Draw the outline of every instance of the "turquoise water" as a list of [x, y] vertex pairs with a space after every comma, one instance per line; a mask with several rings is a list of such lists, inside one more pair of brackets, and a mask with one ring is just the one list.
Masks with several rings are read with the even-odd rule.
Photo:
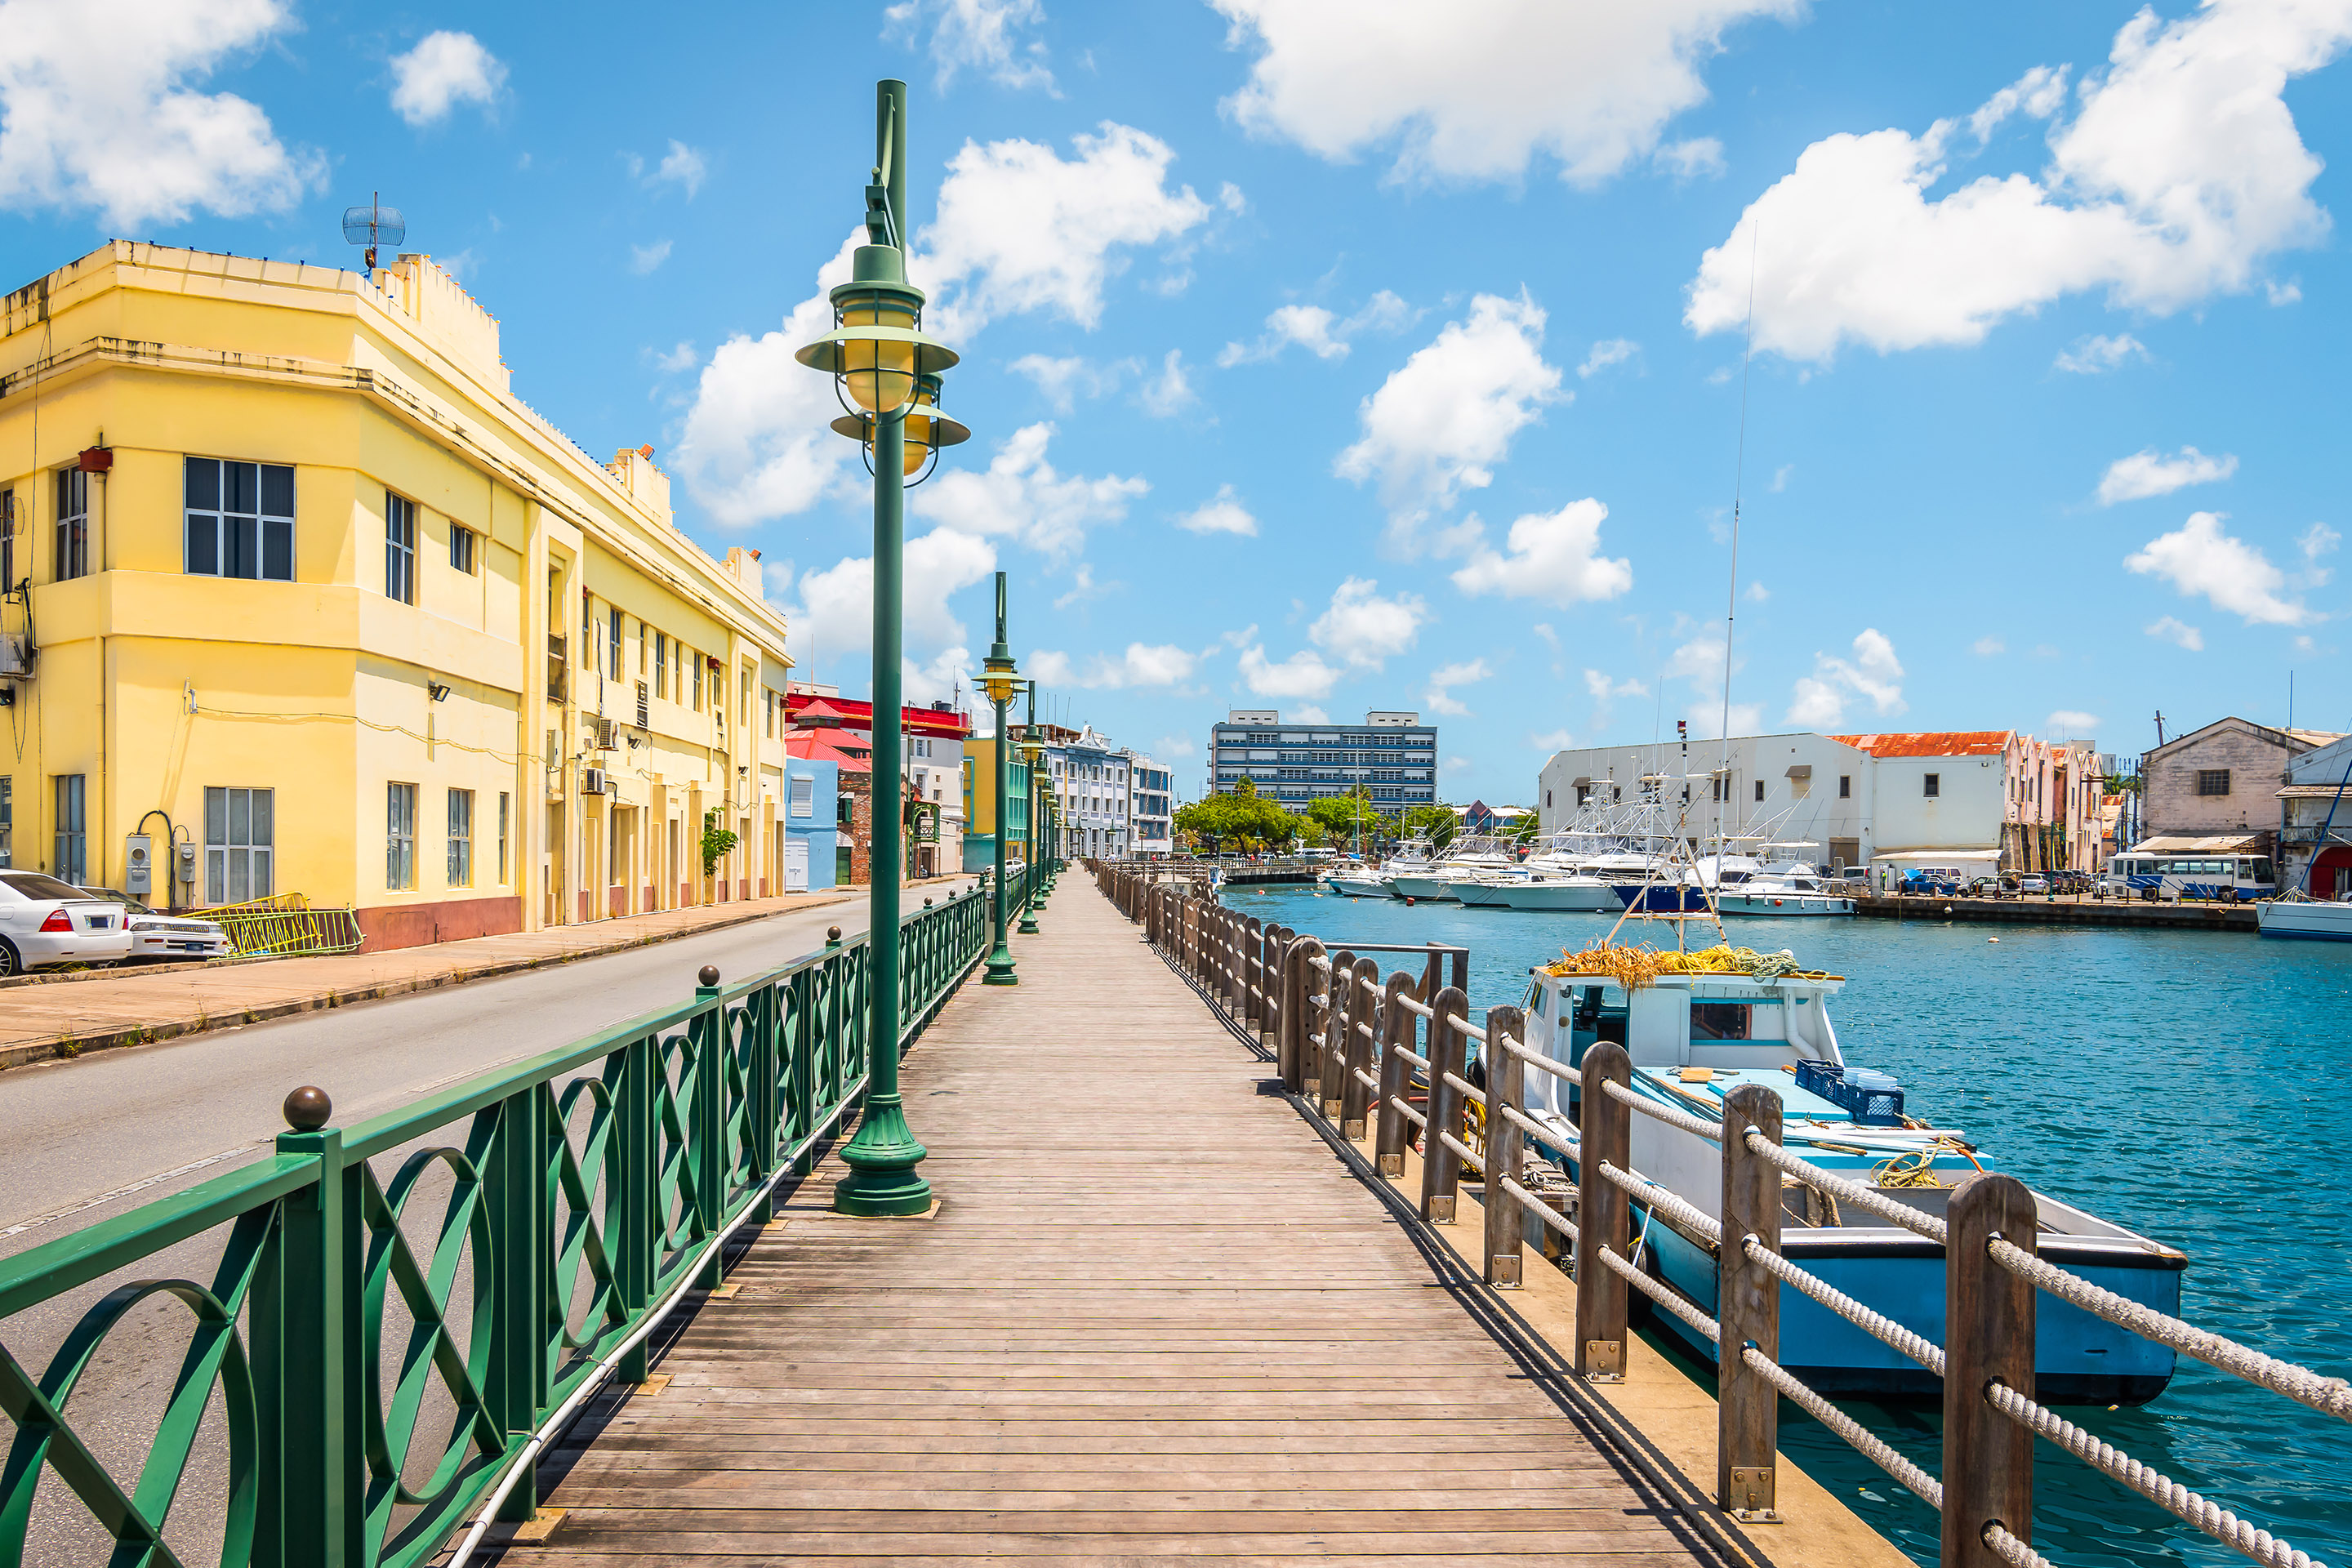
[[[2188, 1252], [2182, 1313], [2200, 1325], [2331, 1375], [2352, 1373], [2352, 1163], [2335, 1085], [2352, 1077], [2335, 1043], [2352, 1018], [2352, 944], [2268, 942], [2248, 935], [1849, 920], [1727, 921], [1735, 945], [1794, 949], [1802, 963], [1850, 977], [1832, 1013], [1848, 1060], [1892, 1071], [1906, 1088], [1907, 1109], [1964, 1130], [2007, 1170], [2035, 1186]], [[2167, 1393], [2139, 1410], [2067, 1409], [2068, 1418], [2336, 1568], [2352, 1568], [2352, 1427], [2185, 1358]], [[1346, 899], [1299, 889], [1234, 889], [1230, 906], [1327, 941], [1458, 943], [1472, 950], [1472, 1010], [1522, 1000], [1528, 968], [1605, 934], [1610, 919]], [[2045, 1443], [2037, 1453], [2036, 1546], [2058, 1564], [2238, 1564], [2246, 1560]], [[1937, 1557], [1937, 1516], [1838, 1439], [1783, 1402], [1781, 1448], [1924, 1564]], [[1844, 1407], [1932, 1473], [1939, 1468], [1939, 1419], [1935, 1410], [1853, 1401]]]

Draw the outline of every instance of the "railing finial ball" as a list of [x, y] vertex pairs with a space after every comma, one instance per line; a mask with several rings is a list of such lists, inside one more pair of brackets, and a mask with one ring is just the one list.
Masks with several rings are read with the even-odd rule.
[[828, 927], [826, 937], [828, 942], [837, 944], [842, 939], [843, 932], [841, 927], [837, 925]]
[[929, 897], [926, 897], [923, 901], [923, 907], [927, 909], [931, 908], [934, 902], [933, 899]]
[[706, 964], [699, 969], [698, 978], [700, 985], [706, 988], [718, 986], [720, 977], [719, 970], [714, 965]]
[[288, 1095], [283, 1104], [283, 1112], [286, 1121], [292, 1130], [301, 1132], [314, 1131], [327, 1125], [332, 1115], [332, 1102], [326, 1091], [313, 1085], [296, 1088]]

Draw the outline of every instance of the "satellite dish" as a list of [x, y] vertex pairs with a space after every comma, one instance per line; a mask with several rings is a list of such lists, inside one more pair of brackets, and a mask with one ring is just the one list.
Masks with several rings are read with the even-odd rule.
[[365, 262], [371, 272], [376, 268], [378, 244], [400, 245], [405, 238], [404, 218], [397, 209], [382, 205], [374, 193], [370, 205], [347, 208], [341, 221], [346, 242], [366, 247]]

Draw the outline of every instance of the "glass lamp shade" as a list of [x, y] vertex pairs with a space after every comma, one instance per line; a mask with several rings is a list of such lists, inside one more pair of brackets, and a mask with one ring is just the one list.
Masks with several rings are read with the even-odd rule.
[[1008, 704], [1019, 691], [1019, 683], [1014, 668], [1009, 660], [1000, 668], [992, 659], [985, 661], [982, 687], [992, 704]]
[[[916, 343], [910, 340], [850, 337], [841, 340], [838, 369], [853, 404], [875, 415], [893, 412], [908, 403], [914, 395], [918, 355]], [[918, 324], [918, 310], [908, 301], [876, 293], [845, 300], [839, 312], [841, 327], [885, 327], [913, 330]]]

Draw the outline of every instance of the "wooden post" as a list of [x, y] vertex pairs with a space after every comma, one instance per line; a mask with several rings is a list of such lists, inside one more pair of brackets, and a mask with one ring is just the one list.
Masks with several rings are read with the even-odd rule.
[[1442, 1141], [1441, 1132], [1462, 1138], [1465, 1103], [1460, 1092], [1446, 1082], [1446, 1075], [1465, 1076], [1467, 1038], [1458, 1026], [1466, 1018], [1466, 998], [1460, 989], [1450, 986], [1440, 992], [1434, 1004], [1429, 1040], [1429, 1094], [1425, 1110], [1427, 1119], [1423, 1143], [1423, 1186], [1420, 1216], [1429, 1223], [1450, 1224], [1454, 1220], [1461, 1164], [1459, 1157]]
[[1289, 944], [1282, 964], [1281, 1002], [1277, 1051], [1277, 1069], [1288, 1091], [1300, 1093], [1305, 1086], [1306, 1037], [1309, 1011], [1307, 1001], [1316, 979], [1310, 960], [1322, 955], [1322, 943], [1310, 937], [1300, 937]]
[[1603, 1040], [1587, 1048], [1580, 1068], [1582, 1083], [1579, 1162], [1579, 1232], [1576, 1245], [1577, 1323], [1576, 1372], [1592, 1383], [1623, 1382], [1630, 1286], [1598, 1258], [1598, 1250], [1604, 1246], [1622, 1258], [1627, 1251], [1630, 1217], [1626, 1193], [1599, 1173], [1604, 1160], [1622, 1171], [1628, 1168], [1631, 1109], [1606, 1093], [1607, 1082], [1630, 1087], [1630, 1061], [1622, 1046]]
[[1417, 1040], [1418, 1015], [1397, 1004], [1402, 996], [1421, 1000], [1425, 996], [1401, 972], [1391, 978], [1385, 994], [1377, 1104], [1374, 1108], [1375, 1157], [1378, 1173], [1388, 1180], [1402, 1177], [1403, 1153], [1410, 1142], [1409, 1121], [1398, 1108], [1409, 1087], [1410, 1068], [1402, 1053]]
[[[1373, 1094], [1359, 1074], [1370, 1075], [1379, 1039], [1386, 1026], [1398, 983], [1403, 976], [1392, 976], [1375, 1002], [1368, 992], [1363, 994], [1363, 1016], [1369, 1030], [1351, 1028], [1346, 1046], [1339, 1116], [1343, 1137], [1351, 1141], [1363, 1139]], [[1368, 958], [1359, 965], [1360, 984], [1365, 978], [1377, 984], [1381, 981], [1378, 962]]]
[[1983, 1540], [1984, 1528], [1996, 1521], [2023, 1542], [2032, 1541], [2032, 1433], [1993, 1408], [1984, 1393], [1996, 1381], [2030, 1398], [2034, 1395], [2035, 1286], [1991, 1259], [1987, 1243], [1996, 1234], [2026, 1252], [2035, 1252], [2039, 1214], [2033, 1194], [2022, 1183], [2007, 1175], [1970, 1174], [1955, 1188], [1948, 1206], [1946, 1368], [1942, 1476], [1945, 1490], [1939, 1563], [1942, 1568], [2000, 1568], [2002, 1561]]
[[1255, 1029], [1259, 1026], [1264, 1012], [1262, 952], [1263, 949], [1262, 924], [1256, 917], [1250, 917], [1242, 927], [1241, 991], [1244, 1003], [1243, 1018]]
[[1723, 1127], [1718, 1314], [1721, 1330], [1718, 1383], [1717, 1504], [1743, 1522], [1778, 1522], [1775, 1500], [1778, 1391], [1746, 1364], [1738, 1351], [1750, 1344], [1777, 1363], [1780, 1281], [1748, 1257], [1742, 1239], [1752, 1235], [1768, 1251], [1780, 1251], [1781, 1184], [1779, 1170], [1748, 1149], [1744, 1133], [1752, 1126], [1776, 1144], [1781, 1140], [1782, 1109], [1780, 1096], [1760, 1085], [1741, 1085], [1727, 1096]]
[[1486, 1017], [1486, 1092], [1484, 1265], [1483, 1279], [1490, 1286], [1514, 1288], [1521, 1283], [1525, 1226], [1519, 1200], [1505, 1190], [1503, 1180], [1518, 1178], [1522, 1162], [1523, 1131], [1501, 1114], [1502, 1107], [1522, 1110], [1524, 1063], [1500, 1044], [1506, 1038], [1524, 1043], [1525, 1016], [1517, 1006], [1490, 1007]]
[[1364, 1009], [1362, 991], [1358, 982], [1360, 970], [1368, 964], [1377, 973], [1377, 962], [1345, 952], [1334, 955], [1330, 981], [1331, 1004], [1327, 1011], [1317, 1075], [1319, 1085], [1319, 1102], [1324, 1119], [1336, 1121], [1341, 1116], [1346, 1067], [1354, 1022]]

